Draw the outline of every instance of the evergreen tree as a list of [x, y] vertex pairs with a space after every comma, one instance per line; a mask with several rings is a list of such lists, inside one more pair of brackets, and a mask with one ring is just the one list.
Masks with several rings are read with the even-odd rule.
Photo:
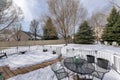
[[113, 28], [113, 34], [111, 34], [115, 37], [113, 39], [111, 39], [119, 43], [120, 45], [120, 14], [118, 18], [118, 19], [114, 25]]
[[120, 15], [119, 17], [119, 11], [118, 13], [116, 9], [114, 6], [110, 14], [110, 15], [107, 20], [108, 22], [106, 25], [105, 30], [104, 28], [103, 36], [102, 37], [103, 41], [108, 41], [110, 43], [114, 41], [117, 41], [117, 39], [116, 37], [119, 37], [117, 36], [119, 31], [117, 31], [115, 30], [118, 29], [119, 30], [120, 22], [119, 24], [120, 20], [119, 22], [120, 18], [119, 20]]
[[78, 32], [77, 33], [75, 39], [76, 37], [75, 41], [76, 43], [81, 44], [90, 44], [94, 43], [94, 42], [95, 37], [93, 35], [93, 31], [90, 26], [89, 27], [87, 21], [84, 21], [79, 28]]
[[54, 26], [50, 17], [48, 17], [48, 18], [43, 29], [43, 39], [46, 40], [53, 40], [58, 39], [58, 34], [57, 36], [56, 28]]

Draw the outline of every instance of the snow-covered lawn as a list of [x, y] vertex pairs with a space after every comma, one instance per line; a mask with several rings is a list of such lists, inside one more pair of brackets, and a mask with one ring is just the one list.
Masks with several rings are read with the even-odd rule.
[[28, 66], [43, 63], [41, 62], [46, 62], [50, 60], [53, 60], [59, 57], [57, 56], [59, 55], [55, 54], [53, 56], [52, 51], [44, 52], [41, 50], [34, 50], [32, 51], [29, 52], [29, 51], [24, 54], [16, 54], [9, 56], [7, 57], [9, 58], [6, 58], [0, 59], [0, 66], [8, 65], [10, 68], [10, 69], [14, 69]]

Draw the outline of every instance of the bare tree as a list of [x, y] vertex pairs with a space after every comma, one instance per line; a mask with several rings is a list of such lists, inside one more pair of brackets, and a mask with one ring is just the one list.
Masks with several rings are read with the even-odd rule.
[[34, 19], [34, 20], [31, 21], [30, 26], [30, 32], [34, 34], [34, 39], [36, 40], [38, 38], [36, 38], [38, 34], [40, 29], [39, 22], [38, 21]]
[[89, 23], [93, 28], [95, 35], [97, 43], [99, 41], [100, 41], [101, 36], [103, 32], [103, 27], [104, 29], [106, 22], [107, 24], [107, 15], [99, 12], [98, 12], [94, 14], [93, 14], [89, 20], [88, 21]]
[[117, 1], [119, 0], [107, 0], [114, 6], [115, 6], [120, 9], [120, 3], [119, 5]]
[[1, 31], [9, 27], [13, 24], [19, 22], [22, 18], [23, 20], [22, 10], [14, 4], [13, 4], [12, 0], [0, 0], [0, 31]]
[[52, 19], [56, 27], [58, 34], [59, 34], [64, 38], [66, 46], [68, 43], [68, 37], [74, 34], [75, 32], [75, 27], [80, 24], [81, 20], [86, 16], [86, 12], [85, 10], [78, 0], [48, 0], [48, 5], [50, 13], [51, 13]]
[[21, 39], [22, 26], [21, 24], [16, 24], [18, 25], [14, 25], [13, 30], [14, 35], [12, 36], [16, 41], [20, 41]]

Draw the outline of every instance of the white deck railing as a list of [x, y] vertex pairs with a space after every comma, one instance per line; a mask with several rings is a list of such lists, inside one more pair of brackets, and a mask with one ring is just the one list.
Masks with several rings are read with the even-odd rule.
[[21, 51], [26, 51], [39, 50], [47, 49], [49, 51], [56, 51], [56, 53], [60, 54], [61, 52], [61, 50], [62, 46], [56, 46], [58, 47], [54, 46], [43, 45], [41, 46], [42, 45], [39, 45], [35, 46], [25, 46], [11, 47], [1, 47], [0, 53], [1, 52], [6, 52], [8, 56], [9, 55], [12, 55], [20, 52]]
[[115, 54], [114, 53], [113, 59], [114, 57], [113, 61], [114, 60], [113, 68], [118, 72], [120, 73], [120, 56]]
[[69, 57], [78, 56], [78, 55], [82, 58], [87, 59], [86, 55], [91, 55], [95, 56], [95, 62], [97, 58], [102, 58], [106, 59], [110, 61], [110, 65], [118, 72], [120, 73], [120, 55], [115, 55], [114, 53], [105, 51], [106, 52], [94, 50], [88, 50], [76, 49], [72, 48], [70, 49], [66, 49], [66, 53], [64, 55], [65, 57]]

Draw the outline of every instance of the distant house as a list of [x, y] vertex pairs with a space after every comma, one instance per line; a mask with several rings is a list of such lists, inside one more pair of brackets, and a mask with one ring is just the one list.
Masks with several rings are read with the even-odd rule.
[[[30, 33], [31, 32], [20, 31], [19, 34], [13, 34], [9, 39], [9, 41], [23, 41], [34, 40], [35, 39], [34, 34]], [[42, 38], [39, 36], [37, 36], [37, 40], [40, 40]]]
[[12, 34], [12, 31], [8, 29], [6, 29], [0, 32], [0, 41], [8, 41]]

